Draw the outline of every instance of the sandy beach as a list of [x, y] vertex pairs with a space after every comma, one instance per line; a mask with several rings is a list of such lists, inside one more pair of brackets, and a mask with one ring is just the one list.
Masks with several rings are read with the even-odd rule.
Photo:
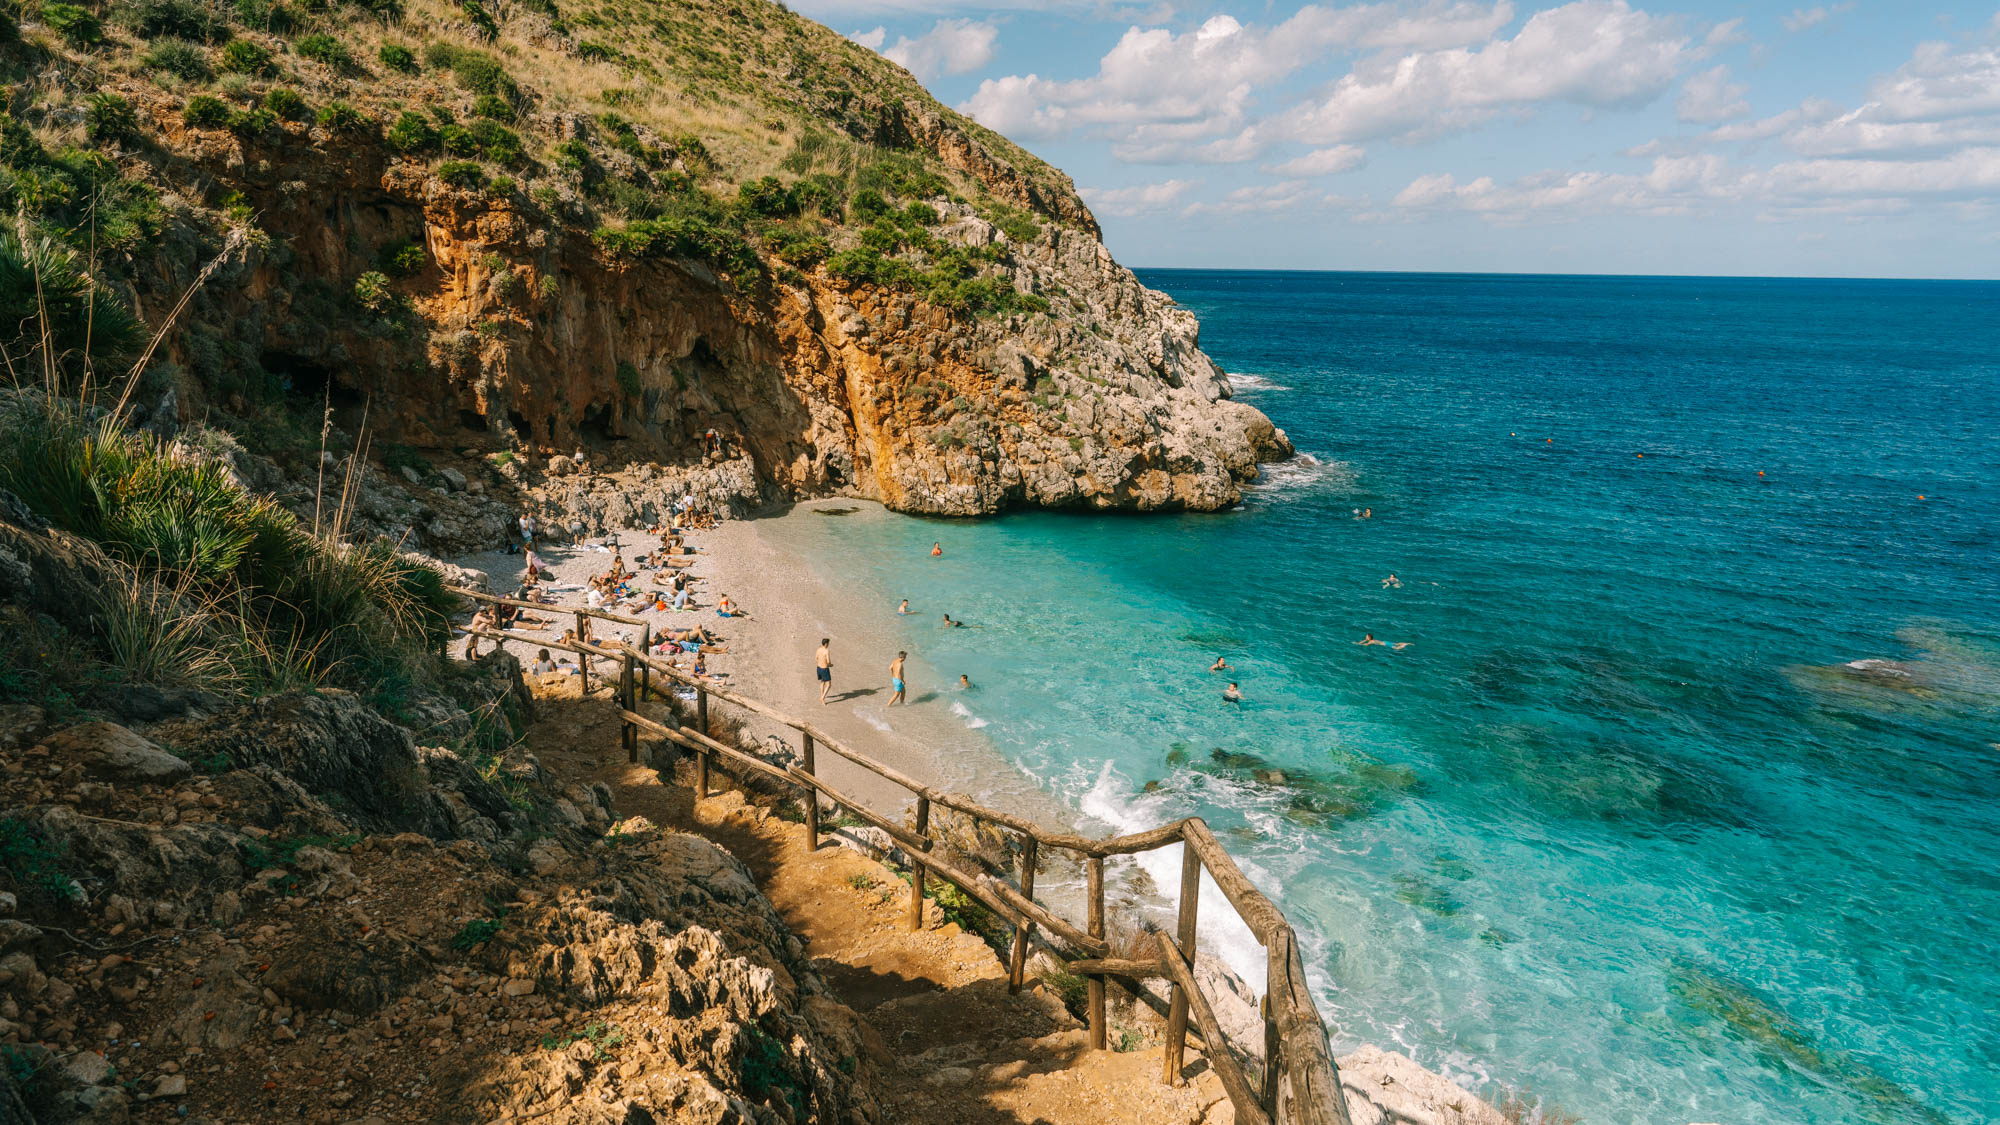
[[[911, 653], [908, 704], [891, 708], [888, 665], [897, 651], [890, 633], [894, 606], [877, 606], [851, 589], [840, 589], [785, 544], [784, 521], [817, 519], [816, 507], [851, 508], [862, 501], [841, 500], [799, 505], [782, 514], [751, 520], [733, 520], [683, 536], [698, 553], [684, 570], [696, 580], [690, 609], [626, 613], [652, 623], [655, 632], [701, 624], [722, 638], [725, 652], [708, 656], [706, 664], [719, 683], [814, 723], [846, 745], [928, 783], [980, 795], [981, 800], [1058, 826], [1074, 820], [1052, 798], [1005, 763], [987, 740], [950, 712], [953, 676], [925, 664], [921, 653]], [[504, 645], [527, 665], [545, 641], [557, 638], [574, 620], [561, 609], [582, 607], [587, 579], [610, 568], [611, 538], [592, 538], [580, 544], [543, 544], [537, 552], [554, 577], [544, 582], [561, 604], [550, 608], [551, 626], [519, 629], [522, 638]], [[907, 792], [830, 754], [820, 753], [817, 766], [831, 783], [881, 811], [902, 807]], [[486, 576], [489, 590], [511, 595], [524, 573], [524, 556], [493, 551], [450, 561]], [[812, 656], [821, 637], [832, 638], [834, 681], [826, 706], [819, 703]], [[658, 538], [637, 527], [614, 537], [628, 564], [657, 544]], [[751, 717], [745, 728], [760, 742], [778, 736], [796, 745], [797, 736], [774, 722]], [[640, 628], [599, 621], [599, 637], [640, 642]], [[714, 609], [724, 595], [749, 616], [720, 618]], [[671, 572], [642, 571], [636, 584], [645, 587]], [[463, 636], [452, 644], [454, 653], [463, 652]]]

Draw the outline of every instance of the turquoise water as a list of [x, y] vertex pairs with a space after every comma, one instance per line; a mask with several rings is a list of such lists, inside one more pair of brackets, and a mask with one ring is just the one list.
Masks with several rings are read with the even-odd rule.
[[[1477, 1082], [1528, 1090], [1594, 1122], [1983, 1122], [2000, 1118], [2000, 588], [2000, 285], [1937, 283], [1168, 272], [1144, 275], [1202, 315], [1205, 346], [1313, 460], [1282, 467], [1231, 514], [1117, 519], [1038, 513], [973, 524], [879, 516], [801, 521], [801, 547], [883, 604], [909, 596], [916, 614], [895, 624], [913, 652], [914, 692], [965, 671], [976, 690], [936, 696], [1049, 791], [1109, 829], [1203, 814], [1298, 925], [1337, 1046], [1379, 1042]], [[1229, 705], [1207, 664], [1222, 653], [1248, 701]], [[1355, 646], [1365, 631], [1408, 649]], [[938, 629], [940, 611], [980, 628]]]

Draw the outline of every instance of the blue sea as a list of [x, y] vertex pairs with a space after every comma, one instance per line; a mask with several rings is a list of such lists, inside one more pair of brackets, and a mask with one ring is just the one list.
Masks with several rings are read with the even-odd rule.
[[[1141, 276], [1200, 315], [1205, 348], [1303, 451], [1222, 515], [1114, 518], [1042, 513], [963, 523], [888, 516], [796, 522], [800, 549], [889, 608], [907, 596], [916, 612], [896, 627], [920, 677], [970, 676], [975, 690], [937, 698], [1083, 822], [1109, 832], [1202, 814], [1296, 923], [1337, 1049], [1369, 1042], [1404, 1051], [1487, 1092], [1507, 1089], [1601, 1123], [1970, 1123], [2000, 1120], [2000, 284], [1944, 282], [1154, 271]], [[1216, 926], [1210, 938], [1246, 966], [1242, 937]], [[934, 627], [939, 609], [979, 628]]]

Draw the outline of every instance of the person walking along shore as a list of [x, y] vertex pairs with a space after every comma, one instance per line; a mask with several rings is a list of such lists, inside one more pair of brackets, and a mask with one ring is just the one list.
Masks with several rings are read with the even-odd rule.
[[906, 703], [906, 683], [904, 677], [904, 668], [908, 652], [899, 651], [896, 658], [889, 666], [893, 695], [885, 706], [893, 706], [899, 703]]
[[822, 637], [815, 655], [816, 675], [820, 685], [820, 702], [825, 706], [828, 701], [827, 697], [831, 684], [830, 638]]

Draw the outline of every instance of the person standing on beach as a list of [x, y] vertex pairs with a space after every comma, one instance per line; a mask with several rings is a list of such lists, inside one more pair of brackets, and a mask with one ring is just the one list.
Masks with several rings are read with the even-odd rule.
[[536, 521], [530, 513], [523, 511], [519, 518], [518, 523], [524, 546], [529, 548], [533, 546], [536, 528]]
[[892, 706], [902, 702], [906, 705], [906, 683], [904, 677], [904, 668], [907, 657], [906, 651], [899, 651], [896, 658], [889, 667], [893, 692], [892, 699], [884, 706]]
[[816, 676], [820, 684], [820, 701], [824, 706], [828, 702], [827, 697], [831, 683], [830, 638], [822, 637], [816, 653]]

